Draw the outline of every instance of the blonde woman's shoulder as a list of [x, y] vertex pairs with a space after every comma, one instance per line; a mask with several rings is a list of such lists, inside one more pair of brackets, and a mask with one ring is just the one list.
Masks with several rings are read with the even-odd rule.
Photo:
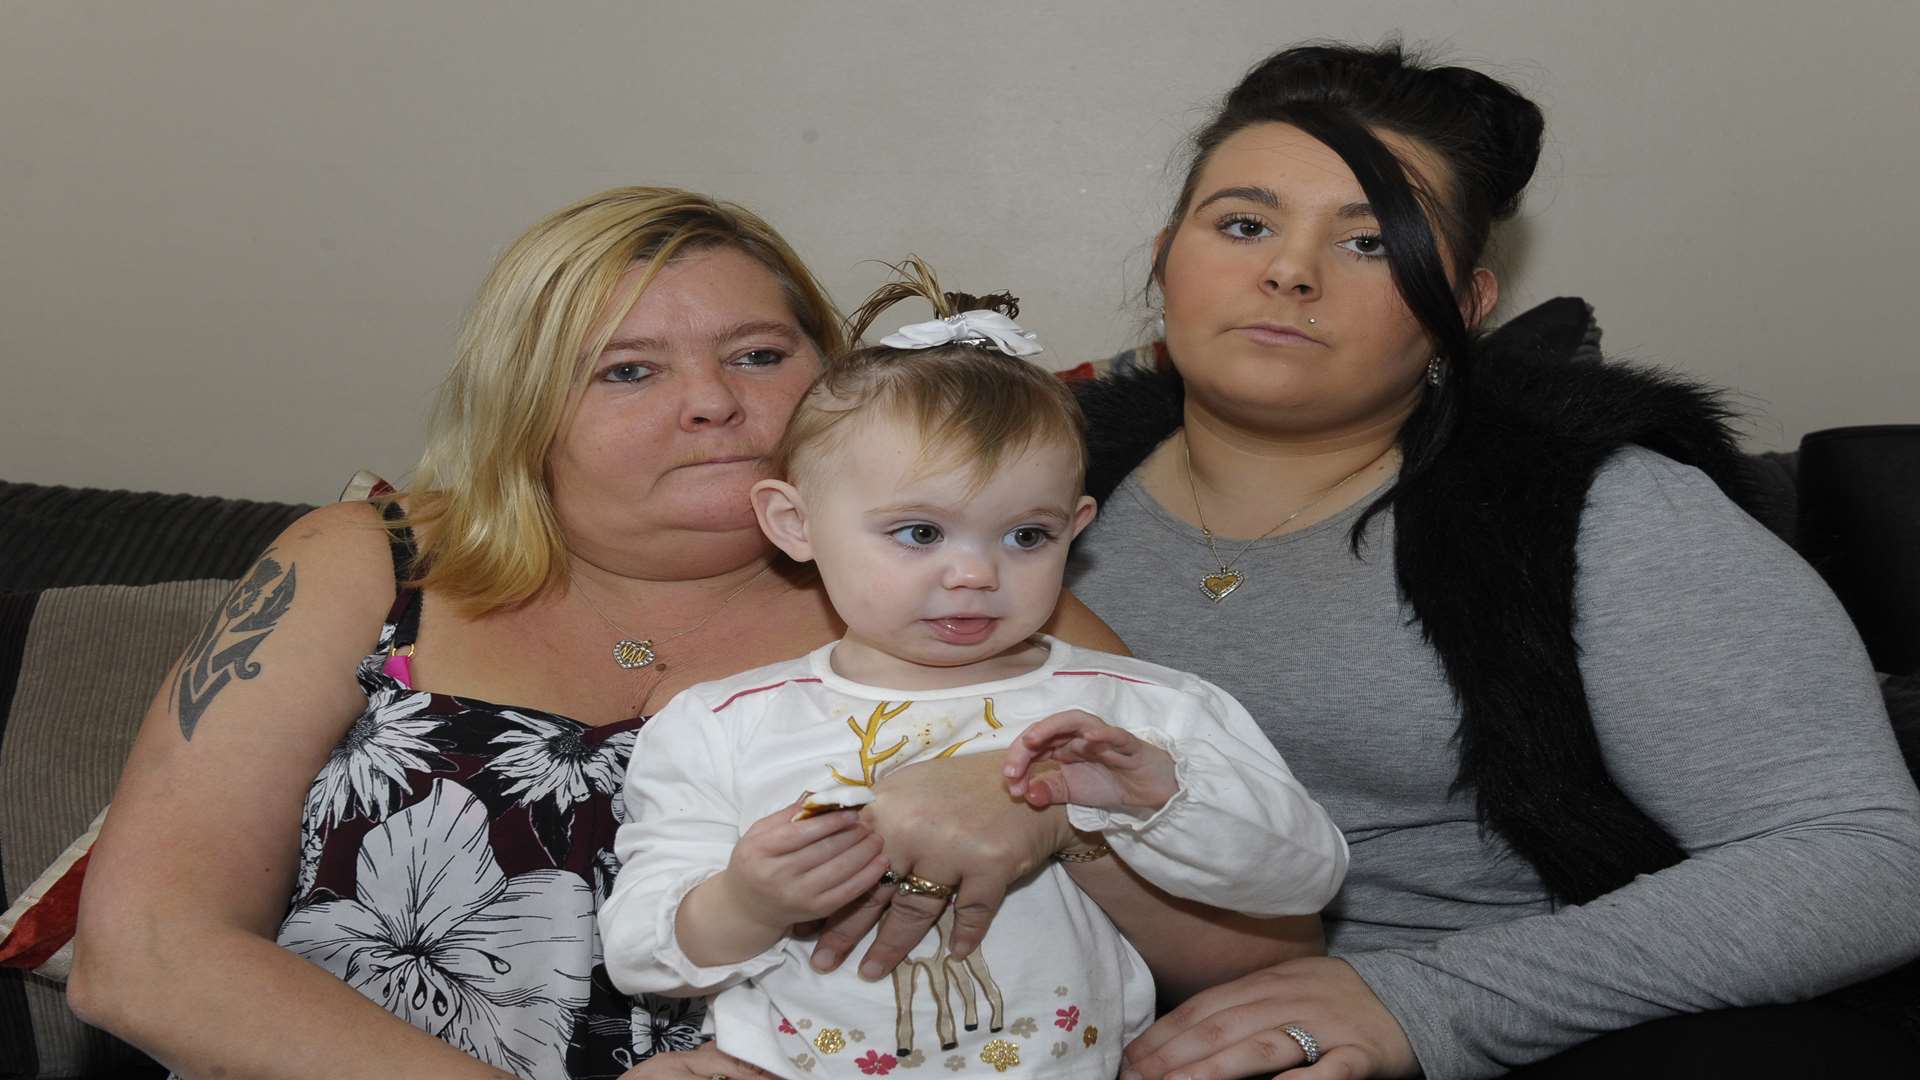
[[397, 593], [389, 531], [378, 507], [368, 501], [333, 503], [316, 508], [290, 524], [260, 556], [255, 565], [269, 561], [293, 578], [296, 597], [307, 610], [326, 608], [358, 624], [371, 616], [376, 626]]

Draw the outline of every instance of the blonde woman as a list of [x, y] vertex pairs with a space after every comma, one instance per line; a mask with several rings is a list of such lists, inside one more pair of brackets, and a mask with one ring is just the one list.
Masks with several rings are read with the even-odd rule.
[[[327, 506], [296, 523], [264, 554], [162, 686], [136, 744], [90, 867], [70, 999], [79, 1015], [126, 1038], [184, 1075], [525, 1077], [720, 1074], [744, 1069], [699, 1044], [700, 1002], [624, 998], [604, 979], [593, 915], [611, 880], [616, 796], [638, 726], [680, 689], [828, 643], [843, 631], [816, 584], [777, 558], [757, 527], [747, 493], [802, 393], [841, 343], [834, 311], [810, 273], [768, 225], [743, 209], [672, 189], [627, 187], [586, 199], [535, 224], [499, 261], [470, 316], [411, 488], [389, 503]], [[1006, 883], [1077, 840], [1058, 812], [1035, 813], [998, 795], [997, 763], [983, 758], [883, 784], [862, 838], [903, 871], [958, 885], [955, 939], [978, 938]], [[1195, 936], [1212, 917], [1150, 896], [1111, 864], [1074, 869], [1171, 986], [1191, 988], [1277, 957], [1318, 933], [1311, 921]], [[941, 906], [901, 896], [862, 967], [885, 971], [922, 937]], [[892, 898], [878, 890], [829, 926], [817, 965], [844, 959]], [[1113, 649], [1113, 635], [1069, 598], [1053, 619], [1057, 634]], [[1218, 945], [1169, 957], [1184, 938]]]

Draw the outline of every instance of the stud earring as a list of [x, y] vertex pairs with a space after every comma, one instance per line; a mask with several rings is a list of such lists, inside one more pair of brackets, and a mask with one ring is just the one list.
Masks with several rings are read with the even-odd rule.
[[1166, 335], [1166, 328], [1164, 316], [1164, 309], [1156, 309], [1152, 324], [1153, 335], [1155, 340], [1164, 340]]
[[1445, 381], [1445, 370], [1443, 361], [1439, 355], [1435, 355], [1429, 359], [1426, 368], [1426, 381], [1431, 387], [1438, 388]]

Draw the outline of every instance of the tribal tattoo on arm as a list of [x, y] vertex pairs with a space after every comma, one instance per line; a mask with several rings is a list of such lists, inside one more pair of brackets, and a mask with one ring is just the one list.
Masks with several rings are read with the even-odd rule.
[[172, 700], [183, 737], [190, 741], [202, 716], [218, 694], [236, 678], [250, 681], [261, 673], [263, 667], [250, 656], [278, 624], [293, 602], [296, 584], [294, 564], [283, 566], [267, 551], [198, 633], [182, 662]]

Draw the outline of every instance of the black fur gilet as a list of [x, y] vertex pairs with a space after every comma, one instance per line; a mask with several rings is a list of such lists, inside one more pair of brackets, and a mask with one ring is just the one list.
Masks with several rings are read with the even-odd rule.
[[[1741, 456], [1727, 425], [1729, 414], [1716, 393], [1670, 375], [1601, 360], [1590, 309], [1580, 300], [1561, 297], [1519, 316], [1482, 340], [1462, 425], [1428, 470], [1396, 499], [1394, 558], [1399, 589], [1439, 659], [1460, 705], [1456, 790], [1472, 791], [1480, 819], [1532, 864], [1558, 901], [1579, 904], [1686, 857], [1668, 833], [1621, 792], [1605, 768], [1593, 727], [1573, 636], [1576, 539], [1592, 477], [1612, 453], [1635, 444], [1701, 469], [1739, 502], [1747, 497]], [[1102, 500], [1181, 423], [1182, 387], [1176, 374], [1139, 370], [1084, 383], [1076, 389], [1089, 420], [1089, 493]]]

